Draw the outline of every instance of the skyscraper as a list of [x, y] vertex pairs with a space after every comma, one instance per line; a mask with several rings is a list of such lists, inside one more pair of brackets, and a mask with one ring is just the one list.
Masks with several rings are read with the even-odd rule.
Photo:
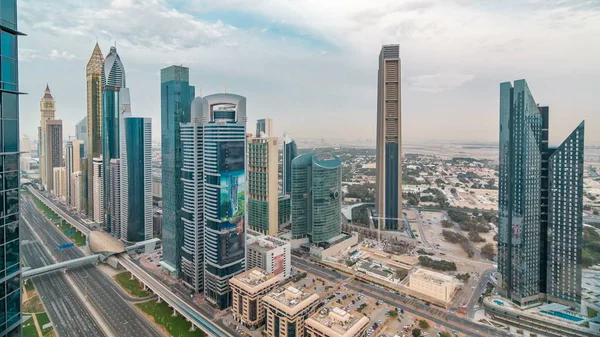
[[245, 269], [245, 206], [246, 202], [245, 187], [246, 113], [246, 98], [232, 94], [216, 94], [200, 98], [196, 98], [192, 105], [194, 121], [202, 123], [203, 142], [202, 151], [196, 158], [203, 162], [203, 193], [204, 235], [204, 291], [206, 300], [221, 309], [229, 307], [232, 301], [228, 280]]
[[93, 220], [97, 223], [103, 223], [104, 219], [104, 201], [105, 203], [104, 194], [104, 178], [103, 161], [102, 157], [97, 157], [93, 159], [93, 166], [92, 181], [94, 194], [91, 200], [93, 200], [93, 211], [92, 216]]
[[582, 122], [558, 148], [548, 148], [549, 107], [538, 107], [525, 80], [516, 80], [513, 85], [509, 82], [500, 84], [500, 145], [499, 178], [499, 231], [498, 250], [499, 290], [501, 294], [522, 307], [529, 307], [545, 301], [559, 302], [571, 306], [579, 306], [581, 295], [581, 267], [583, 192], [583, 140], [584, 126]]
[[398, 45], [383, 45], [379, 57], [378, 83], [377, 121], [376, 178], [376, 209], [379, 219], [383, 220], [384, 226], [379, 227], [391, 230], [399, 229], [398, 220], [402, 218], [402, 178], [401, 95], [400, 83], [401, 79], [401, 68]]
[[97, 42], [91, 56], [86, 66], [87, 100], [87, 113], [86, 120], [87, 126], [86, 130], [87, 134], [86, 148], [87, 170], [87, 174], [83, 174], [87, 177], [86, 187], [87, 211], [88, 216], [92, 218], [94, 204], [93, 163], [94, 158], [102, 157], [103, 137], [102, 127], [103, 111], [102, 107], [103, 91], [103, 86], [102, 75], [104, 63], [104, 57]]
[[180, 124], [190, 122], [190, 107], [195, 95], [195, 87], [189, 85], [189, 69], [181, 66], [171, 66], [161, 70], [161, 150], [163, 217], [163, 260], [161, 264], [169, 273], [179, 276], [181, 272], [181, 248], [183, 244], [183, 227], [181, 217], [182, 213], [181, 209], [183, 203], [181, 173], [183, 163]]
[[[126, 81], [124, 68], [116, 49], [116, 47], [111, 47], [109, 53], [105, 58], [101, 73], [102, 93], [102, 156], [103, 162], [102, 167], [104, 171], [102, 175], [104, 178], [104, 206], [109, 204], [110, 195], [109, 176], [108, 171], [110, 168], [110, 160], [119, 158], [120, 152], [120, 126], [122, 118], [123, 102], [125, 99], [124, 94], [126, 86]], [[104, 211], [107, 229], [111, 231], [110, 212]], [[88, 125], [89, 134], [94, 134], [93, 126]], [[90, 144], [90, 149], [94, 146]], [[88, 118], [88, 124], [90, 123]]]
[[44, 142], [45, 168], [46, 178], [46, 189], [52, 192], [53, 188], [53, 169], [56, 167], [63, 167], [63, 135], [62, 120], [55, 120], [51, 119], [45, 121], [44, 133], [45, 137]]
[[71, 194], [71, 198], [72, 202], [71, 206], [75, 208], [79, 212], [83, 211], [84, 209], [83, 199], [84, 195], [83, 183], [83, 175], [81, 171], [72, 173], [71, 189], [72, 188]]
[[75, 130], [76, 132], [76, 137], [75, 137], [77, 140], [81, 140], [83, 143], [83, 150], [82, 157], [86, 159], [87, 149], [88, 138], [87, 127], [87, 116], [86, 116], [76, 124]]
[[66, 181], [66, 167], [53, 167], [53, 188], [52, 193], [58, 198], [65, 200], [67, 186]]
[[3, 244], [0, 248], [4, 263], [0, 267], [1, 274], [0, 283], [1, 290], [0, 299], [3, 306], [0, 312], [0, 336], [15, 337], [21, 336], [21, 302], [19, 222], [19, 108], [18, 59], [17, 36], [24, 35], [17, 30], [17, 11], [16, 0], [0, 0], [0, 28], [2, 39], [2, 51], [0, 79], [0, 91], [2, 103], [2, 122], [4, 131], [0, 136], [3, 142], [4, 146], [0, 151], [3, 163], [3, 173], [4, 183], [0, 187], [0, 203], [4, 203], [4, 210], [0, 215], [4, 237]]
[[153, 234], [152, 227], [152, 162], [151, 119], [139, 117], [124, 117], [122, 125], [125, 145], [120, 154], [120, 174], [121, 234], [122, 241], [130, 242], [137, 242], [151, 239]]
[[308, 237], [311, 243], [321, 243], [331, 239], [341, 233], [341, 160], [337, 157], [330, 154], [318, 154], [308, 153], [296, 157], [292, 163], [292, 187], [291, 202], [292, 224], [292, 238], [299, 238]]
[[68, 140], [65, 148], [66, 152], [65, 157], [66, 179], [66, 191], [65, 200], [67, 204], [72, 206], [72, 186], [71, 188], [72, 180], [72, 173], [81, 171], [81, 163], [84, 157], [83, 155], [84, 149], [84, 144], [83, 140]]
[[110, 232], [115, 238], [121, 238], [121, 228], [122, 224], [121, 209], [122, 204], [121, 201], [121, 174], [120, 159], [112, 159], [110, 162], [110, 170], [106, 171], [111, 175], [107, 178], [110, 180], [109, 185], [112, 190], [110, 194], [109, 203], [106, 207], [107, 210], [110, 214], [112, 224]]
[[297, 146], [294, 140], [290, 138], [287, 134], [284, 134], [283, 152], [282, 165], [282, 181], [283, 191], [282, 191], [284, 195], [291, 195], [292, 164], [293, 159], [298, 156]]
[[271, 235], [276, 235], [278, 231], [278, 148], [277, 137], [274, 137], [269, 134], [272, 130], [272, 121], [269, 119], [262, 119], [257, 122], [257, 135], [248, 139], [247, 149], [248, 205], [247, 218], [249, 228], [261, 233]]
[[39, 154], [40, 176], [42, 185], [46, 188], [47, 182], [47, 177], [52, 181], [52, 169], [50, 169], [50, 174], [48, 177], [48, 173], [46, 161], [46, 120], [55, 120], [55, 101], [47, 84], [44, 95], [40, 101], [40, 120], [39, 141], [38, 148], [41, 149]]

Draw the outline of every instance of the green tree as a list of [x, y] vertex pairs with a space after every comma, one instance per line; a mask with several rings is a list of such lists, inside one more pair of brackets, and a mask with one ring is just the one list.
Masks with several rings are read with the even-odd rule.
[[419, 327], [424, 330], [429, 329], [430, 325], [429, 324], [426, 320], [420, 320], [419, 323]]
[[413, 328], [412, 335], [414, 337], [420, 337], [421, 335], [421, 330], [417, 328], [415, 328], [414, 330]]
[[495, 244], [490, 243], [486, 243], [481, 249], [481, 255], [485, 258], [490, 259], [488, 260], [493, 260], [494, 256], [495, 256], [494, 245]]

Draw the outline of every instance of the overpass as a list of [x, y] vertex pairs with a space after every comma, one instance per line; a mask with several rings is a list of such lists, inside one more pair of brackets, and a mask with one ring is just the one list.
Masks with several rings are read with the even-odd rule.
[[31, 193], [63, 219], [73, 226], [77, 230], [83, 234], [83, 235], [88, 236], [91, 230], [80, 222], [76, 220], [69, 215], [60, 208], [50, 201], [39, 192], [30, 185], [28, 185], [27, 188], [29, 191]]
[[161, 299], [165, 301], [175, 312], [179, 314], [191, 323], [193, 327], [198, 327], [204, 331], [207, 336], [216, 337], [233, 337], [228, 332], [218, 326], [205, 316], [187, 304], [178, 296], [173, 293], [163, 284], [134, 263], [125, 253], [118, 256], [119, 263], [132, 274], [136, 278]]
[[46, 274], [60, 270], [65, 269], [76, 267], [92, 263], [95, 263], [103, 259], [101, 254], [94, 254], [96, 255], [87, 256], [67, 261], [65, 261], [42, 267], [33, 269], [29, 268], [24, 268], [21, 274], [23, 278], [29, 278]]

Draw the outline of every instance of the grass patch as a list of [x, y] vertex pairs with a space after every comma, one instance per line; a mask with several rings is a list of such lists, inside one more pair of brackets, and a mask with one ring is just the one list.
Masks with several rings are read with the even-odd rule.
[[86, 237], [61, 218], [53, 211], [35, 196], [33, 199], [36, 206], [44, 215], [56, 225], [58, 225], [62, 233], [70, 239], [74, 243], [78, 246], [86, 246]]
[[32, 317], [22, 324], [22, 337], [40, 337], [36, 329], [35, 324]]
[[188, 331], [192, 325], [179, 315], [172, 317], [173, 310], [169, 308], [167, 302], [157, 303], [154, 301], [147, 301], [149, 302], [139, 303], [135, 305], [147, 314], [153, 317], [155, 322], [165, 328], [171, 336], [186, 337], [203, 337], [205, 336], [204, 332], [198, 329], [193, 332]]
[[589, 318], [593, 318], [597, 316], [598, 316], [599, 312], [596, 310], [590, 307], [588, 307], [587, 310], [588, 316]]
[[27, 188], [21, 188], [20, 190], [20, 194], [23, 195], [31, 195], [31, 194]]
[[23, 303], [22, 311], [25, 313], [33, 313], [44, 312], [44, 309], [40, 300], [39, 296], [35, 296], [27, 301], [27, 302]]
[[117, 281], [127, 292], [133, 296], [142, 298], [150, 295], [148, 291], [143, 290], [139, 283], [137, 279], [131, 280], [131, 272], [125, 272], [116, 275], [115, 277]]
[[35, 290], [35, 288], [31, 279], [30, 279], [25, 282], [24, 283], [24, 287], [26, 292], [33, 291]]
[[43, 329], [43, 326], [46, 324], [50, 323], [50, 320], [46, 312], [42, 313], [36, 314], [35, 315], [37, 319], [41, 330], [42, 328], [42, 334], [45, 336], [51, 331], [53, 330], [53, 327], [49, 327], [45, 329]]

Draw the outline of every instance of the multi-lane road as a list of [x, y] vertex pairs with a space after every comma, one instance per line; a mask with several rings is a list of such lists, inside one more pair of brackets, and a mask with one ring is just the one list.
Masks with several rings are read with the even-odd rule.
[[[374, 285], [353, 281], [346, 284], [346, 287], [355, 291], [363, 293], [375, 299], [380, 300], [392, 306], [402, 308], [406, 311], [418, 316], [428, 319], [439, 325], [445, 326], [462, 333], [471, 336], [511, 336], [507, 331], [501, 330], [474, 322], [468, 319], [448, 313], [432, 306], [428, 306], [422, 302], [381, 288]], [[342, 281], [347, 277], [336, 271], [313, 264], [305, 260], [292, 256], [293, 264], [298, 268], [335, 283]]]
[[[59, 336], [64, 337], [95, 336], [104, 336], [103, 331], [99, 327], [97, 323], [87, 310], [84, 304], [70, 285], [63, 273], [58, 272], [33, 278], [32, 280], [43, 303], [52, 321], [54, 328]], [[34, 235], [31, 230], [26, 219], [31, 217], [26, 210], [21, 214], [25, 220], [20, 228], [21, 232], [21, 239], [29, 241], [21, 246], [21, 250], [23, 261], [26, 267], [37, 268], [53, 263], [51, 258]]]
[[[123, 298], [122, 293], [111, 279], [92, 265], [72, 268], [67, 271], [94, 306], [101, 314], [110, 327], [112, 335], [123, 337], [160, 337], [164, 335], [134, 307]], [[68, 239], [38, 211], [28, 198], [21, 206], [25, 210], [22, 214], [46, 246], [51, 250], [58, 261], [65, 261], [84, 256], [83, 252], [76, 247], [59, 251], [55, 249], [59, 246], [70, 242]], [[53, 321], [57, 319], [50, 312], [50, 316]], [[45, 278], [53, 275], [44, 275], [37, 278]]]

